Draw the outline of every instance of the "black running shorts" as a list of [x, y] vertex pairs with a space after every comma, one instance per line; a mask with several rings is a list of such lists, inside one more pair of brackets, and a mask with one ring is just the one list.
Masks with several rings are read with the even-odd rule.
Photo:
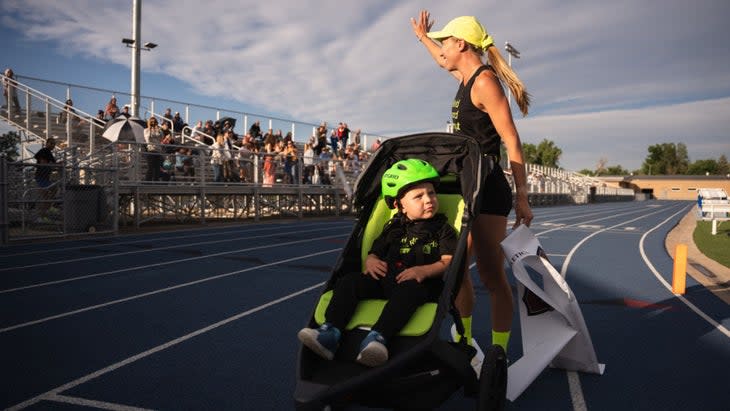
[[511, 211], [513, 199], [512, 190], [508, 182], [500, 165], [495, 163], [491, 173], [487, 177], [482, 187], [482, 196], [481, 201], [480, 214], [484, 214], [497, 215], [507, 217]]

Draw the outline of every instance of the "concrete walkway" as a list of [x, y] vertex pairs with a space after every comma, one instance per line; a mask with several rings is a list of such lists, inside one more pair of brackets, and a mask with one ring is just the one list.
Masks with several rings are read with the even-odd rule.
[[730, 269], [706, 256], [698, 249], [693, 240], [693, 233], [696, 226], [697, 218], [697, 208], [696, 206], [686, 214], [675, 228], [669, 232], [665, 241], [665, 246], [669, 254], [674, 258], [675, 251], [678, 244], [686, 244], [688, 249], [687, 273], [693, 278], [715, 294], [726, 303], [730, 304]]

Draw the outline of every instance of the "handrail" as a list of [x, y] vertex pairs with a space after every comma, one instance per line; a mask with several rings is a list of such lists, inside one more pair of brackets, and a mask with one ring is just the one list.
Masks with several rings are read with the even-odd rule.
[[[315, 127], [319, 127], [319, 124], [296, 120], [283, 118], [257, 113], [248, 113], [228, 108], [185, 102], [171, 99], [140, 95], [140, 99], [149, 99], [155, 101], [160, 101], [189, 107], [191, 106], [197, 108], [219, 112], [224, 112], [247, 117], [255, 117], [271, 121], [284, 122]], [[16, 74], [16, 78], [21, 78], [29, 80], [70, 87], [74, 87], [99, 92], [130, 96], [129, 92], [117, 91], [71, 83], [44, 79], [28, 76], [22, 76]], [[374, 133], [367, 133], [363, 131], [361, 137], [365, 143], [370, 138], [378, 138], [387, 139], [387, 137]], [[308, 134], [302, 138], [302, 141], [306, 141]], [[187, 118], [186, 121], [191, 122]]]
[[[203, 142], [195, 138], [195, 134], [204, 136], [202, 137], [207, 137], [214, 141], [215, 141], [215, 138], [206, 133], [199, 130], [196, 130], [192, 127], [186, 125], [181, 132], [181, 138], [184, 143], [187, 140], [194, 141], [195, 143], [210, 147], [210, 145]], [[190, 135], [186, 137], [185, 132], [186, 130], [190, 130]]]
[[[23, 83], [18, 82], [17, 79], [10, 79], [14, 84], [13, 86], [22, 90], [25, 90], [26, 93], [39, 98], [43, 98], [49, 100], [49, 102], [55, 102], [54, 106], [62, 110], [65, 109], [66, 103], [56, 99], [50, 96]], [[81, 113], [90, 118], [95, 118], [95, 116], [75, 107], [74, 108], [76, 111]], [[0, 74], [0, 78], [4, 81], [8, 79], [4, 74]]]

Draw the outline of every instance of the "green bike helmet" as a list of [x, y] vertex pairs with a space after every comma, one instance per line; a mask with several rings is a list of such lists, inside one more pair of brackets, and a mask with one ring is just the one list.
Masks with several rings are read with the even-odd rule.
[[431, 164], [423, 160], [413, 158], [398, 161], [394, 164], [383, 174], [381, 182], [382, 194], [388, 207], [392, 209], [396, 207], [394, 203], [400, 197], [407, 188], [416, 184], [426, 182], [436, 182], [439, 178], [439, 173]]

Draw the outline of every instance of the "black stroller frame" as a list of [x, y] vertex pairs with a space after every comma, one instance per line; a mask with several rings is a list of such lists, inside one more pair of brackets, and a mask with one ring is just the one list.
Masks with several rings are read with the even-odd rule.
[[[450, 313], [460, 335], [464, 336], [464, 329], [454, 303], [463, 276], [467, 254], [467, 236], [479, 208], [481, 183], [492, 169], [491, 158], [482, 154], [478, 142], [470, 137], [447, 133], [422, 133], [385, 140], [356, 182], [353, 200], [358, 213], [357, 221], [336, 263], [331, 277], [324, 288], [323, 293], [333, 289], [338, 278], [347, 273], [361, 270], [361, 252], [363, 235], [370, 216], [381, 196], [380, 182], [383, 173], [395, 162], [409, 158], [419, 158], [430, 162], [442, 175], [438, 190], [439, 194], [460, 194], [465, 208], [458, 223], [459, 238], [456, 251], [449, 266], [443, 276], [444, 284], [430, 328], [424, 335], [393, 338], [388, 347], [391, 355], [388, 361], [380, 367], [370, 368], [357, 364], [354, 360], [359, 350], [359, 343], [368, 331], [356, 328], [344, 333], [335, 359], [331, 361], [324, 360], [304, 346], [300, 346], [294, 400], [298, 410], [340, 409], [352, 405], [399, 409], [431, 409], [439, 406], [457, 390], [463, 387], [465, 395], [477, 398], [477, 410], [499, 409], [504, 405], [506, 386], [506, 357], [500, 346], [492, 345], [486, 349], [481, 373], [478, 379], [470, 363], [476, 350], [463, 341], [455, 342], [441, 338], [444, 321]], [[318, 327], [314, 312], [306, 326]]]

